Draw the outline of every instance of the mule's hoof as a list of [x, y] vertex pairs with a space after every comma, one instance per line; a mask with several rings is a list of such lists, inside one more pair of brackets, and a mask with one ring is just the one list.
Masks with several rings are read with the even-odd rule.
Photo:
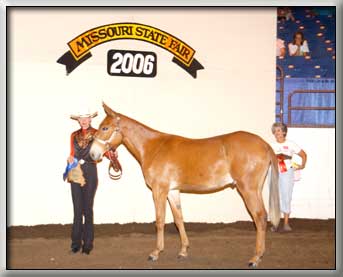
[[183, 254], [178, 254], [177, 258], [180, 260], [183, 260], [187, 259], [188, 256]]
[[257, 268], [257, 263], [253, 262], [249, 262], [248, 267], [249, 265], [249, 268], [253, 269]]
[[148, 261], [154, 262], [158, 260], [158, 258], [154, 256], [151, 255], [148, 257]]
[[278, 232], [278, 227], [272, 226], [270, 229], [271, 232]]

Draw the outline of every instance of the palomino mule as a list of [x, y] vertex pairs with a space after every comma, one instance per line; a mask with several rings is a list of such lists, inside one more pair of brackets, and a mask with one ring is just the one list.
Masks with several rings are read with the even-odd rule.
[[156, 248], [149, 255], [149, 260], [156, 261], [164, 247], [164, 231], [166, 204], [168, 200], [176, 225], [179, 231], [181, 242], [181, 249], [178, 257], [187, 257], [189, 244], [184, 225], [180, 200], [180, 192], [197, 193], [208, 193], [220, 190], [231, 184], [235, 185], [242, 197], [254, 221], [256, 228], [256, 252], [249, 262], [249, 266], [255, 267], [261, 259], [265, 251], [265, 240], [267, 221], [267, 216], [262, 197], [262, 189], [269, 168], [271, 165], [271, 176], [269, 206], [270, 220], [274, 227], [278, 226], [280, 218], [277, 159], [271, 147], [257, 135], [241, 131], [204, 139], [192, 139], [160, 132], [152, 129], [126, 116], [115, 112], [103, 103], [107, 116], [101, 123], [96, 134], [90, 151], [91, 157], [98, 161], [107, 150], [117, 148], [122, 142], [140, 164], [146, 184], [152, 191], [156, 214], [157, 242]]

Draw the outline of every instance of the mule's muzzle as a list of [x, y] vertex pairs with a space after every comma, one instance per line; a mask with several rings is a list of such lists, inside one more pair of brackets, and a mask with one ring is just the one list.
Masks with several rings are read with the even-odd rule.
[[93, 143], [90, 150], [90, 154], [91, 158], [95, 161], [99, 161], [102, 157], [103, 151], [102, 147], [98, 147], [100, 146], [95, 142], [93, 142]]
[[90, 155], [93, 160], [96, 161], [100, 160], [101, 156], [101, 154], [100, 153], [96, 153], [93, 151], [89, 153], [91, 154]]

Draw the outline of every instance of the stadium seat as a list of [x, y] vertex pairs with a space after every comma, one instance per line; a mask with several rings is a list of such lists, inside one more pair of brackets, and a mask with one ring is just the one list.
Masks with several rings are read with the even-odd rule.
[[[335, 37], [336, 31], [334, 9], [323, 7], [325, 8], [296, 7], [292, 7], [292, 11], [295, 21], [278, 21], [277, 27], [278, 37], [284, 40], [287, 51], [287, 56], [283, 59], [277, 59], [277, 64], [283, 68], [286, 76], [292, 78], [335, 78], [335, 62], [336, 48]], [[303, 57], [290, 57], [288, 54], [288, 44], [292, 41], [295, 31], [302, 31], [308, 43], [310, 51], [310, 58], [306, 59]]]

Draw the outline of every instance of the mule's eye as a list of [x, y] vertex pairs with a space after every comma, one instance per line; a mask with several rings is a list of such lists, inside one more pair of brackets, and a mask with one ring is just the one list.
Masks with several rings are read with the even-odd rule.
[[108, 127], [103, 127], [102, 129], [103, 131], [107, 131], [108, 129]]

